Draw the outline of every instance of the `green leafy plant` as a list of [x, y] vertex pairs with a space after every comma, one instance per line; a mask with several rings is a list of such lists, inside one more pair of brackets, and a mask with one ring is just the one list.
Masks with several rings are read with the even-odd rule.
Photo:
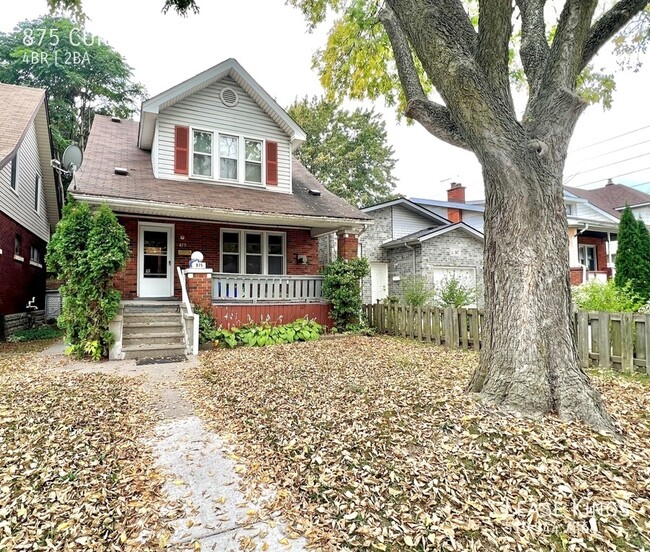
[[197, 305], [192, 306], [194, 314], [199, 314], [199, 343], [203, 344], [215, 341], [217, 334], [217, 323], [212, 313], [205, 309], [204, 309]]
[[280, 325], [275, 325], [267, 321], [260, 323], [249, 323], [240, 327], [222, 328], [216, 328], [214, 335], [214, 341], [220, 345], [229, 348], [240, 346], [264, 346], [276, 344], [286, 344], [301, 341], [312, 341], [317, 339], [324, 330], [323, 326], [319, 324], [314, 320], [305, 317], [288, 324]]
[[464, 283], [454, 274], [444, 277], [437, 287], [435, 294], [435, 301], [438, 306], [445, 307], [449, 306], [458, 308], [474, 304], [477, 298], [477, 289]]
[[617, 284], [614, 280], [611, 279], [606, 282], [602, 282], [593, 280], [572, 288], [573, 300], [578, 307], [583, 310], [613, 312], [637, 312], [645, 307], [645, 301], [635, 293], [629, 280], [622, 286]]
[[431, 302], [435, 296], [435, 287], [428, 283], [428, 281], [423, 276], [413, 276], [404, 279], [402, 283], [402, 291], [404, 302], [413, 307], [423, 306]]
[[7, 342], [23, 342], [41, 340], [52, 339], [60, 337], [62, 333], [60, 329], [47, 326], [43, 326], [41, 327], [18, 331], [7, 338]]
[[63, 210], [63, 216], [48, 246], [46, 260], [49, 270], [55, 273], [57, 278], [64, 282], [60, 289], [62, 300], [62, 312], [57, 324], [65, 333], [65, 340], [69, 345], [67, 352], [78, 357], [89, 356], [96, 361], [108, 355], [108, 350], [114, 339], [108, 328], [110, 322], [116, 316], [121, 300], [121, 294], [113, 287], [113, 276], [124, 267], [128, 254], [128, 238], [126, 232], [108, 206], [102, 206], [93, 213], [87, 204], [69, 198]]
[[361, 279], [369, 275], [370, 271], [368, 260], [364, 258], [358, 258], [350, 260], [339, 259], [325, 266], [322, 272], [324, 276], [323, 291], [325, 298], [331, 302], [332, 308], [330, 315], [339, 330], [349, 331], [354, 327], [359, 325], [361, 321], [361, 311], [363, 304], [361, 292]]

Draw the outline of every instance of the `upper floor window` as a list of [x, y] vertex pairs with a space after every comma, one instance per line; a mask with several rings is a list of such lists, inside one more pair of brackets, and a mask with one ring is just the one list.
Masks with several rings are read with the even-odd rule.
[[38, 266], [42, 266], [42, 256], [41, 251], [38, 247], [31, 246], [30, 251], [30, 264], [36, 265]]
[[565, 204], [565, 212], [567, 216], [571, 216], [573, 213], [572, 205], [570, 204]]
[[239, 138], [234, 136], [222, 135], [219, 136], [220, 144], [219, 152], [220, 154], [220, 178], [231, 180], [238, 180], [239, 142]]
[[34, 204], [34, 208], [36, 212], [39, 212], [40, 202], [41, 179], [40, 175], [37, 174], [35, 178], [35, 191]]
[[18, 182], [18, 153], [13, 158], [11, 162], [11, 168], [10, 185], [13, 190], [17, 192]]
[[18, 260], [23, 260], [22, 253], [22, 235], [18, 234], [15, 234], [14, 249], [14, 257]]
[[212, 153], [213, 149], [212, 144], [213, 135], [209, 132], [197, 131], [193, 131], [193, 175], [212, 177]]
[[248, 182], [262, 183], [262, 142], [258, 140], [245, 139], [245, 180]]

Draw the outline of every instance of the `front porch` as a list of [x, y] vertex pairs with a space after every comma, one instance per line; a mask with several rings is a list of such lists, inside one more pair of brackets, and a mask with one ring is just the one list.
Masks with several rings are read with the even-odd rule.
[[617, 237], [616, 232], [617, 228], [605, 226], [601, 227], [594, 227], [585, 223], [581, 228], [573, 227], [568, 228], [569, 239], [570, 283], [575, 285], [594, 280], [605, 282], [614, 276], [615, 268], [615, 258], [617, 247]]

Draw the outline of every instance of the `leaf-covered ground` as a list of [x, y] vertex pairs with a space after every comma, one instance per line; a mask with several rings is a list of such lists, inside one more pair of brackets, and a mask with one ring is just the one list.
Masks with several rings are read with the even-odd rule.
[[44, 370], [46, 361], [35, 354], [49, 343], [40, 342], [28, 344], [0, 344], [0, 550], [73, 550], [94, 551], [158, 549], [158, 541], [168, 528], [160, 517], [160, 478], [152, 469], [153, 462], [138, 440], [150, 423], [142, 405], [146, 403], [136, 381], [96, 374], [80, 374]]
[[356, 337], [292, 345], [215, 351], [203, 356], [202, 369], [188, 374], [188, 385], [201, 413], [220, 431], [231, 432], [247, 465], [246, 482], [250, 490], [270, 481], [278, 490], [275, 508], [282, 508], [296, 531], [306, 535], [314, 547], [325, 550], [640, 550], [650, 547], [650, 386], [613, 377], [596, 380], [625, 438], [621, 444], [578, 425], [549, 418], [543, 424], [498, 414], [465, 394], [463, 389], [477, 361], [476, 355], [388, 338]]

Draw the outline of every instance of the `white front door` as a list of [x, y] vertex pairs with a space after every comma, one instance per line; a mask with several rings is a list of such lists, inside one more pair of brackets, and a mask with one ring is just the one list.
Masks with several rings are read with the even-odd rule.
[[139, 225], [138, 269], [139, 287], [139, 297], [173, 297], [173, 225], [151, 223]]
[[378, 301], [382, 300], [388, 296], [388, 268], [387, 263], [371, 263], [371, 295], [372, 303], [374, 304]]

